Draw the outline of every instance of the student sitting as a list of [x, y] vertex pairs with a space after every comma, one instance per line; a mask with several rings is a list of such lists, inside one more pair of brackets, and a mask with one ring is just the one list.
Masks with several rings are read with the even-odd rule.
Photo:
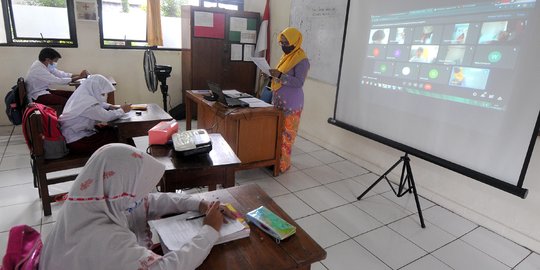
[[51, 106], [52, 105], [59, 105], [64, 106], [73, 91], [55, 90], [49, 90], [50, 84], [64, 85], [82, 78], [87, 78], [88, 72], [84, 69], [80, 74], [76, 75], [59, 70], [56, 67], [57, 62], [62, 56], [55, 50], [51, 48], [45, 48], [40, 51], [38, 59], [33, 63], [28, 72], [25, 79], [27, 90], [27, 94], [29, 102], [35, 102]]
[[68, 147], [72, 153], [92, 153], [100, 147], [109, 143], [118, 142], [118, 137], [116, 132], [112, 127], [100, 123], [112, 121], [119, 118], [131, 110], [130, 105], [123, 105], [119, 107], [106, 103], [107, 94], [115, 90], [115, 88], [103, 75], [90, 75], [87, 79], [83, 81], [67, 102], [63, 111], [59, 118], [61, 131], [66, 140]]
[[[123, 144], [109, 144], [96, 151], [89, 160], [76, 179], [58, 216], [54, 228], [45, 241], [41, 254], [39, 265], [40, 269], [169, 269], [194, 269], [202, 263], [219, 237], [219, 231], [223, 223], [224, 216], [233, 217], [228, 209], [218, 202], [210, 202], [175, 193], [150, 193], [159, 181], [165, 170], [164, 165], [151, 156], [131, 146]], [[179, 251], [173, 251], [161, 256], [148, 249], [152, 244], [148, 221], [169, 214], [198, 210], [206, 215], [199, 233]]]

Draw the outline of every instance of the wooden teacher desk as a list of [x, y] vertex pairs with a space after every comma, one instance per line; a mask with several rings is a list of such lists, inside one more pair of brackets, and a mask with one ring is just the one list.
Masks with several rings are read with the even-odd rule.
[[326, 258], [326, 251], [319, 245], [297, 224], [256, 184], [249, 184], [236, 187], [192, 195], [209, 201], [218, 200], [222, 203], [231, 203], [238, 211], [244, 215], [248, 212], [259, 207], [264, 206], [296, 227], [296, 233], [290, 237], [278, 243], [272, 238], [257, 227], [250, 223], [250, 238], [245, 238], [214, 246], [206, 259], [198, 269], [255, 269], [259, 270], [270, 269], [310, 269], [311, 264]]
[[[185, 188], [192, 188], [202, 186], [208, 186], [208, 190], [215, 190], [218, 183], [225, 187], [231, 187], [235, 185], [235, 170], [241, 162], [220, 134], [209, 134], [212, 142], [212, 151], [207, 154], [194, 155], [185, 157], [178, 156], [171, 145], [153, 145], [149, 147], [149, 154], [165, 165], [165, 172], [160, 185], [162, 192], [174, 192], [178, 189]], [[145, 152], [148, 144], [148, 136], [142, 136], [134, 139], [136, 147]]]
[[281, 111], [272, 107], [260, 108], [228, 108], [217, 102], [205, 100], [201, 94], [196, 94], [191, 91], [186, 91], [186, 130], [191, 129], [192, 111], [192, 107], [197, 107], [197, 128], [205, 129], [209, 132], [214, 132], [221, 133], [225, 139], [242, 162], [239, 169], [249, 169], [259, 167], [273, 166], [273, 173], [275, 177], [279, 174], [279, 163], [281, 151], [281, 137], [283, 126], [283, 117]]

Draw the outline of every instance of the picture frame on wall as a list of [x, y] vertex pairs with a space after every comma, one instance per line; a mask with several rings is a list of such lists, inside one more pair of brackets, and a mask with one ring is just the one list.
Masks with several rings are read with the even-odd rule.
[[88, 21], [97, 21], [98, 16], [97, 15], [97, 6], [95, 1], [90, 1], [78, 0], [74, 3], [76, 4], [75, 9], [76, 7], [76, 16], [77, 20]]

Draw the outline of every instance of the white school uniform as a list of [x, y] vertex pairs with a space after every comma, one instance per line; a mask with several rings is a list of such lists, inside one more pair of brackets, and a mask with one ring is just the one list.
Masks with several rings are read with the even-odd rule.
[[62, 134], [65, 138], [67, 143], [71, 143], [92, 135], [97, 132], [94, 127], [97, 122], [108, 122], [122, 117], [125, 113], [122, 109], [108, 110], [110, 104], [106, 103], [106, 96], [101, 95], [112, 92], [115, 88], [104, 76], [96, 74], [97, 75], [91, 75], [85, 80], [81, 84], [68, 100], [65, 106], [62, 114], [59, 118], [60, 126]]
[[204, 225], [197, 236], [179, 250], [170, 252], [161, 257], [147, 248], [151, 244], [147, 221], [167, 214], [190, 210], [198, 210], [200, 200], [185, 195], [173, 193], [149, 193], [158, 182], [164, 172], [164, 165], [149, 155], [131, 146], [123, 144], [109, 144], [97, 150], [89, 160], [75, 181], [59, 214], [54, 228], [45, 241], [39, 265], [43, 269], [77, 269], [81, 270], [100, 269], [194, 269], [202, 263], [219, 237], [219, 233], [208, 225]]
[[37, 59], [31, 66], [26, 76], [25, 80], [27, 91], [27, 95], [30, 102], [37, 99], [40, 95], [51, 94], [48, 90], [50, 85], [64, 85], [70, 83], [71, 79], [72, 73], [68, 73], [57, 69], [51, 71], [42, 63]]

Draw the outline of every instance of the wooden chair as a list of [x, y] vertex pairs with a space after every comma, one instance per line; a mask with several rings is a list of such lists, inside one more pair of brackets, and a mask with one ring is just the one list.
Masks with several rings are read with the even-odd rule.
[[78, 174], [73, 174], [52, 178], [47, 178], [47, 173], [55, 172], [82, 167], [85, 165], [90, 156], [90, 155], [69, 154], [63, 158], [57, 159], [44, 159], [44, 152], [42, 132], [43, 130], [41, 113], [38, 111], [34, 111], [28, 118], [27, 122], [23, 123], [29, 138], [29, 142], [28, 142], [31, 155], [31, 164], [35, 182], [37, 186], [42, 203], [44, 213], [45, 217], [51, 215], [51, 203], [60, 200], [66, 193], [54, 194], [50, 195], [48, 186], [60, 183], [74, 180]]
[[22, 107], [25, 108], [28, 103], [26, 87], [25, 82], [23, 77], [19, 77], [17, 81], [18, 90], [19, 98], [19, 105], [20, 103]]

